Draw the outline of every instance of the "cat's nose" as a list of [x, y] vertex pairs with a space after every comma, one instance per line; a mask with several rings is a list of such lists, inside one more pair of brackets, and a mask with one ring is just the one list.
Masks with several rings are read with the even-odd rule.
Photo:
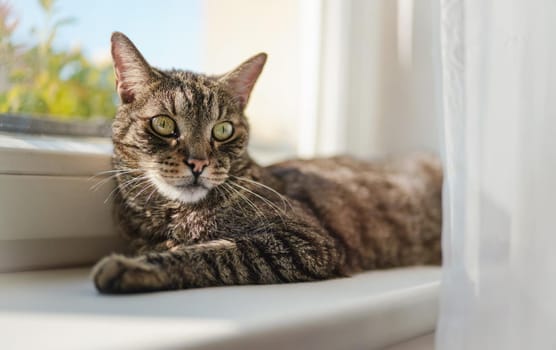
[[187, 165], [191, 168], [192, 172], [195, 177], [198, 177], [209, 164], [209, 162], [207, 159], [203, 159], [187, 158], [185, 161], [186, 165]]

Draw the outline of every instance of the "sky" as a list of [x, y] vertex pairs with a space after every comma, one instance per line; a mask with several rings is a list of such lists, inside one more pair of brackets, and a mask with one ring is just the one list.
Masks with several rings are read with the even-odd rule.
[[[149, 63], [159, 68], [178, 68], [197, 71], [200, 67], [201, 25], [202, 15], [201, 0], [160, 0], [156, 1], [140, 0], [95, 0], [91, 1], [59, 0], [56, 3], [56, 18], [74, 17], [75, 22], [60, 29], [54, 46], [64, 49], [79, 46], [89, 58], [99, 61], [110, 60], [110, 36], [113, 31], [121, 31], [129, 37], [141, 51]], [[10, 3], [20, 22], [16, 35], [17, 40], [24, 43], [33, 40], [29, 30], [33, 27], [44, 28], [44, 17], [37, 0], [12, 0]]]

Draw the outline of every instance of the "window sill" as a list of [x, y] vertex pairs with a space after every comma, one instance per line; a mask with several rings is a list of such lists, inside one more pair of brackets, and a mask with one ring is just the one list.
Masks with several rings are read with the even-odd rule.
[[39, 348], [73, 349], [98, 348], [132, 349], [147, 348], [230, 349], [277, 349], [292, 348], [315, 349], [379, 349], [430, 333], [435, 329], [440, 269], [433, 267], [415, 267], [394, 270], [365, 272], [349, 278], [319, 282], [282, 285], [244, 286], [225, 287], [125, 296], [104, 296], [97, 294], [88, 276], [89, 269], [76, 269], [0, 274], [0, 325], [5, 335], [0, 340], [0, 348], [18, 349]]
[[111, 160], [112, 146], [109, 138], [90, 138], [43, 136], [19, 134], [0, 133], [0, 174], [72, 176], [91, 176], [111, 168]]

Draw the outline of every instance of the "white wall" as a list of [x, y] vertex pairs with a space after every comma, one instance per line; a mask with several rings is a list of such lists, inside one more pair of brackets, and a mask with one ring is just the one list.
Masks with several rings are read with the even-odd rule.
[[[382, 7], [382, 17], [383, 21], [381, 39], [380, 79], [379, 98], [380, 103], [378, 128], [380, 131], [379, 152], [388, 153], [397, 153], [409, 151], [415, 149], [438, 150], [437, 122], [434, 85], [435, 71], [440, 68], [434, 66], [435, 61], [433, 25], [434, 21], [432, 8], [437, 0], [409, 0], [389, 1], [385, 0]], [[403, 33], [404, 29], [410, 29], [413, 33]], [[404, 52], [410, 53], [410, 57], [405, 57]], [[410, 11], [404, 15], [404, 9]], [[404, 38], [408, 38], [409, 42], [404, 42]]]
[[299, 106], [299, 23], [298, 19], [299, 5], [298, 0], [205, 0], [203, 4], [203, 54], [201, 59], [204, 71], [210, 73], [226, 72], [253, 55], [263, 51], [269, 53], [268, 61], [251, 97], [246, 113], [251, 120], [252, 129], [252, 143], [259, 144], [263, 142], [288, 148], [293, 154], [298, 135], [292, 131], [297, 123]]
[[247, 111], [253, 125], [254, 143], [287, 145], [289, 152], [304, 156], [319, 154], [349, 153], [365, 157], [419, 150], [437, 150], [437, 136], [434, 83], [433, 6], [438, 0], [258, 0], [206, 0], [204, 4], [204, 33], [203, 64], [207, 72], [224, 72], [256, 52], [265, 51], [269, 53], [269, 60], [255, 91]]

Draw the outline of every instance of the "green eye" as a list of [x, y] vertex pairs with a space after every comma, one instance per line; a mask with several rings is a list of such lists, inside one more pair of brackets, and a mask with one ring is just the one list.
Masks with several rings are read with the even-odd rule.
[[212, 130], [212, 134], [215, 139], [219, 141], [224, 141], [230, 138], [233, 134], [234, 130], [233, 125], [231, 122], [225, 121], [226, 122], [221, 122], [215, 125]]
[[151, 118], [151, 126], [154, 131], [161, 136], [165, 137], [172, 136], [176, 134], [176, 124], [173, 119], [165, 115], [155, 116], [155, 117]]

